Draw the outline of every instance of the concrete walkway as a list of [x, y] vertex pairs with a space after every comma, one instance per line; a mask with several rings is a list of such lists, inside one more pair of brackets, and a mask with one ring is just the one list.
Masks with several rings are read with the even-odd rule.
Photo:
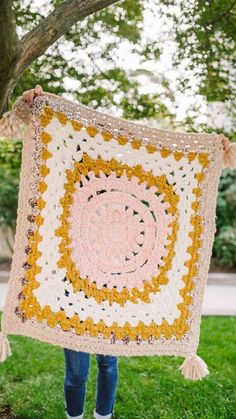
[[204, 294], [202, 314], [205, 315], [236, 315], [236, 284], [234, 285], [207, 285]]
[[0, 283], [0, 310], [4, 309], [3, 308], [3, 307], [7, 293], [8, 288], [8, 284], [6, 283]]
[[[208, 280], [206, 288], [204, 294], [204, 298], [202, 312], [203, 315], [236, 315], [236, 280], [235, 275], [231, 275], [231, 277], [228, 277], [224, 274], [217, 274], [222, 276], [222, 282], [219, 277], [215, 279], [210, 273]], [[2, 282], [0, 285], [0, 310], [2, 310], [3, 306], [7, 293], [8, 287], [8, 283]], [[224, 280], [222, 285], [223, 278]], [[218, 280], [218, 282], [215, 281]]]

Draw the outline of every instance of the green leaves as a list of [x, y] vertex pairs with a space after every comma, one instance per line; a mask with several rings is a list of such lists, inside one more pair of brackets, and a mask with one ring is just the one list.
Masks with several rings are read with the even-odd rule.
[[[38, 83], [42, 85], [43, 90], [58, 94], [71, 93], [75, 99], [86, 105], [96, 108], [102, 107], [107, 109], [116, 108], [123, 112], [122, 116], [138, 119], [148, 117], [154, 117], [157, 113], [162, 117], [166, 110], [158, 95], [152, 93], [140, 93], [139, 87], [140, 83], [135, 75], [130, 72], [128, 65], [134, 53], [139, 59], [137, 69], [149, 60], [157, 60], [160, 56], [160, 50], [156, 42], [143, 38], [143, 21], [146, 2], [127, 0], [115, 4], [78, 22], [68, 31], [39, 58], [26, 70], [19, 80], [13, 92], [12, 101], [24, 91], [32, 88]], [[36, 5], [33, 9], [30, 5], [22, 7], [21, 2], [15, 1], [14, 6], [16, 21], [20, 31], [30, 30], [35, 24], [36, 12], [38, 8], [38, 19], [42, 17], [42, 8]], [[118, 62], [118, 50], [123, 41], [130, 49], [130, 58], [127, 53], [127, 63], [121, 66]], [[166, 96], [168, 94], [168, 82], [163, 76], [160, 83], [165, 85]], [[55, 1], [50, 1], [47, 6], [56, 6], [61, 2]], [[147, 71], [147, 77], [152, 77], [151, 73]]]
[[9, 227], [14, 234], [15, 229], [17, 206], [19, 187], [19, 177], [21, 161], [21, 153], [22, 145], [21, 141], [17, 140], [0, 140], [0, 165], [1, 169], [0, 174], [0, 227], [4, 230]]
[[219, 264], [226, 266], [236, 266], [236, 170], [225, 169], [222, 173], [220, 180], [217, 199], [216, 216], [216, 226], [217, 230], [214, 242], [213, 250]]
[[231, 226], [225, 226], [216, 237], [214, 245], [214, 249], [218, 264], [223, 266], [232, 267], [236, 265], [236, 228]]
[[[174, 65], [178, 66], [183, 60], [188, 59], [188, 67], [192, 69], [198, 77], [201, 76], [201, 82], [200, 93], [207, 97], [207, 101], [222, 101], [231, 100], [235, 97], [236, 89], [236, 84], [234, 68], [236, 57], [236, 50], [235, 46], [236, 34], [235, 28], [236, 24], [236, 3], [234, 0], [228, 1], [215, 0], [207, 2], [201, 0], [194, 2], [189, 2], [181, 1], [180, 6], [181, 14], [177, 17], [173, 15], [173, 21], [175, 25], [174, 35], [178, 45], [178, 49]], [[174, 5], [175, 1], [167, 1], [169, 7]], [[184, 85], [188, 88], [188, 79], [186, 78]]]
[[[201, 0], [192, 2], [168, 0], [148, 0], [142, 1], [122, 0], [76, 23], [36, 61], [23, 74], [14, 90], [12, 101], [20, 94], [40, 83], [44, 89], [57, 94], [69, 93], [76, 99], [85, 104], [110, 109], [119, 108], [123, 115], [135, 118], [155, 117], [164, 118], [167, 112], [167, 122], [176, 125], [175, 116], [182, 105], [176, 98], [182, 93], [196, 96], [195, 103], [189, 103], [186, 120], [182, 119], [179, 125], [184, 125], [187, 130], [207, 130], [207, 122], [201, 126], [197, 117], [203, 113], [202, 104], [196, 98], [201, 95], [208, 102], [228, 102], [233, 114], [235, 110], [235, 101], [236, 85], [234, 68], [236, 59], [235, 39], [236, 35], [236, 0], [215, 0], [207, 2]], [[13, 4], [16, 21], [20, 35], [33, 28], [48, 11], [61, 4], [63, 0], [49, 0], [44, 8], [38, 4], [25, 3], [15, 0]], [[169, 67], [174, 76], [174, 84], [160, 65], [154, 65], [161, 61], [169, 42], [175, 45]], [[139, 89], [144, 83], [139, 77], [139, 71], [146, 72], [147, 84], [156, 87], [144, 93]], [[163, 31], [157, 32], [156, 38], [152, 36], [158, 25]], [[150, 35], [146, 28], [150, 18]], [[121, 63], [120, 55], [128, 57]], [[135, 58], [136, 70], [131, 69]], [[148, 63], [152, 63], [153, 71], [148, 68]], [[163, 92], [159, 97], [154, 91]], [[71, 79], [70, 84], [64, 80]]]

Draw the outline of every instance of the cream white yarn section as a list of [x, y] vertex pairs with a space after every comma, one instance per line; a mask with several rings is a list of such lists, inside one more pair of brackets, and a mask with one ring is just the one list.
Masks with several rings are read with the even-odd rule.
[[[197, 187], [197, 181], [194, 177], [202, 168], [197, 159], [189, 165], [187, 157], [177, 162], [172, 155], [161, 159], [159, 150], [152, 154], [146, 154], [132, 148], [130, 144], [120, 145], [113, 138], [109, 143], [109, 147], [100, 134], [96, 135], [91, 146], [91, 139], [84, 128], [79, 132], [75, 132], [69, 122], [63, 127], [57, 118], [53, 118], [47, 128], [47, 132], [51, 135], [53, 140], [48, 144], [48, 148], [54, 156], [46, 162], [51, 172], [44, 178], [49, 188], [42, 194], [47, 206], [42, 210], [42, 215], [45, 219], [44, 224], [40, 226], [39, 231], [43, 239], [38, 248], [43, 253], [37, 262], [42, 269], [41, 273], [36, 275], [36, 279], [42, 284], [34, 292], [41, 304], [49, 304], [53, 311], [57, 311], [62, 307], [69, 317], [73, 315], [75, 309], [83, 321], [90, 315], [96, 324], [101, 318], [110, 327], [115, 320], [122, 327], [127, 320], [132, 326], [136, 326], [141, 319], [147, 326], [152, 320], [160, 325], [165, 318], [170, 325], [180, 315], [177, 305], [183, 300], [178, 291], [185, 286], [181, 277], [187, 273], [187, 267], [183, 265], [189, 258], [189, 254], [185, 251], [192, 242], [188, 234], [192, 227], [189, 221], [193, 210], [190, 206], [196, 197], [192, 192], [193, 187]], [[86, 299], [83, 290], [74, 294], [72, 285], [61, 280], [66, 274], [66, 269], [57, 269], [57, 262], [60, 257], [57, 247], [60, 241], [54, 234], [54, 230], [61, 225], [58, 218], [62, 211], [58, 200], [64, 196], [65, 168], [72, 169], [72, 165], [67, 164], [74, 158], [78, 162], [82, 157], [84, 151], [95, 160], [100, 155], [103, 159], [110, 160], [113, 156], [122, 157], [122, 161], [132, 167], [136, 164], [142, 164], [145, 170], [152, 170], [155, 177], [165, 173], [170, 184], [174, 184], [174, 189], [180, 198], [178, 206], [180, 215], [179, 216], [180, 229], [176, 245], [176, 254], [173, 260], [173, 267], [168, 273], [169, 283], [161, 286], [160, 293], [150, 294], [152, 303], [148, 305], [147, 313], [147, 303], [140, 301], [138, 305], [128, 301], [122, 308], [115, 302], [110, 308], [107, 300], [98, 305], [93, 297]], [[73, 142], [66, 141], [73, 133]], [[81, 150], [76, 151], [79, 143]], [[67, 289], [69, 296], [64, 296]], [[179, 268], [177, 272], [175, 268], [177, 264]], [[53, 289], [50, 285], [53, 280]], [[50, 277], [50, 281], [44, 280]], [[48, 252], [50, 245], [51, 253]]]

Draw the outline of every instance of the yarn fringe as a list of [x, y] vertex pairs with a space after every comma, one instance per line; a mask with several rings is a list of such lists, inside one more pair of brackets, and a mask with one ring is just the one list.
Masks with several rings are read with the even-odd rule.
[[228, 168], [235, 169], [236, 167], [236, 142], [232, 143], [228, 138], [223, 135], [222, 136], [222, 140], [224, 148], [223, 164], [224, 168]]
[[209, 371], [206, 363], [196, 354], [195, 354], [186, 358], [182, 365], [181, 364], [180, 369], [183, 375], [186, 379], [195, 380], [201, 380], [201, 379], [209, 374]]
[[224, 167], [228, 167], [232, 169], [236, 168], [236, 143], [231, 143], [227, 148], [224, 153], [223, 162], [224, 160]]
[[3, 114], [1, 119], [0, 120], [0, 137], [5, 138], [22, 138], [22, 133], [20, 127], [19, 118], [16, 116], [14, 111], [8, 111]]
[[12, 355], [12, 353], [11, 349], [10, 344], [6, 335], [2, 332], [0, 332], [0, 362], [4, 362], [8, 357]]

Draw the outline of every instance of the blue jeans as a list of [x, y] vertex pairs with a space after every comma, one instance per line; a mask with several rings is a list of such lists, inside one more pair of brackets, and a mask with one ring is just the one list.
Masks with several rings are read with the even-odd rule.
[[[84, 406], [86, 386], [86, 382], [88, 378], [90, 365], [90, 354], [86, 352], [76, 351], [66, 348], [64, 348], [65, 364], [65, 369], [64, 391], [66, 407], [66, 412], [71, 416], [78, 416], [84, 414]], [[101, 416], [112, 415], [115, 399], [118, 380], [118, 357], [109, 355], [96, 354], [98, 369], [96, 403], [96, 413]]]

